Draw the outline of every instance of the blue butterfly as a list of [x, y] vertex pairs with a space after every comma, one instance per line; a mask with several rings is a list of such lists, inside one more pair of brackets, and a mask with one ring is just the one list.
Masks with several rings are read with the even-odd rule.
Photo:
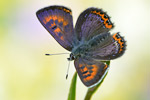
[[109, 16], [102, 9], [94, 8], [89, 8], [82, 12], [79, 17], [76, 23], [75, 28], [73, 27], [73, 23], [72, 14], [71, 10], [65, 7], [61, 6], [51, 6], [38, 10], [36, 14], [40, 22], [62, 47], [71, 52], [69, 60], [71, 61], [74, 60], [74, 64], [77, 72], [81, 80], [85, 86], [90, 87], [94, 86], [95, 85], [100, 82], [107, 72], [109, 68], [107, 64], [102, 61], [105, 61], [115, 59], [123, 55], [125, 51], [126, 47], [126, 42], [122, 36], [120, 36], [119, 32], [116, 33], [112, 35], [109, 31], [114, 27], [113, 23], [111, 21]]

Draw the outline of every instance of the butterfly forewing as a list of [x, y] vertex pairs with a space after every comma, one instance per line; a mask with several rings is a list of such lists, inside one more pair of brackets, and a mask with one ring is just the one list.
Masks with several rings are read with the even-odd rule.
[[84, 84], [85, 85], [88, 87], [91, 87], [95, 85], [101, 81], [107, 72], [109, 67], [108, 66], [108, 65], [102, 62], [93, 60], [88, 58], [88, 59], [83, 58], [79, 58], [77, 59], [76, 59], [74, 63], [75, 65], [75, 67], [81, 80]]
[[81, 42], [81, 40], [85, 41], [83, 40], [88, 40], [97, 35], [103, 33], [108, 32], [111, 28], [112, 30], [113, 26], [112, 21], [111, 23], [109, 16], [101, 9], [93, 8], [89, 8], [87, 9], [81, 13], [77, 21], [75, 28], [75, 30], [77, 34], [78, 38]]
[[52, 6], [48, 7], [41, 9], [36, 13], [38, 18], [41, 23], [55, 39], [58, 43], [66, 49], [70, 51], [71, 51], [75, 44], [78, 40], [76, 38], [73, 27], [73, 23], [72, 14], [71, 10], [65, 7], [61, 6]]

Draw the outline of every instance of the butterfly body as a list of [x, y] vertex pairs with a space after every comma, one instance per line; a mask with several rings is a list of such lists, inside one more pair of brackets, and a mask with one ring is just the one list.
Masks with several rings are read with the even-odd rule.
[[71, 61], [74, 60], [74, 64], [80, 78], [84, 85], [88, 86], [86, 87], [91, 87], [99, 83], [103, 78], [106, 74], [109, 68], [109, 66], [105, 63], [103, 61], [115, 59], [123, 55], [125, 51], [126, 47], [126, 42], [122, 36], [118, 32], [114, 34], [112, 34], [109, 32], [114, 26], [110, 19], [110, 18], [102, 9], [94, 8], [89, 8], [82, 12], [79, 17], [76, 23], [75, 27], [73, 27], [73, 24], [72, 13], [70, 9], [62, 6], [50, 6], [39, 10], [36, 14], [40, 22], [62, 47], [71, 52], [69, 60]]

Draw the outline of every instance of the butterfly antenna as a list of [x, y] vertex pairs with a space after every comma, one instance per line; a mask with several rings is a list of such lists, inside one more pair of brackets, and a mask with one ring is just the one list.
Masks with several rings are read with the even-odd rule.
[[69, 60], [68, 67], [66, 76], [66, 80], [68, 78], [68, 74], [70, 65], [70, 61]]
[[58, 53], [56, 54], [45, 54], [46, 56], [57, 55], [68, 54], [70, 53]]

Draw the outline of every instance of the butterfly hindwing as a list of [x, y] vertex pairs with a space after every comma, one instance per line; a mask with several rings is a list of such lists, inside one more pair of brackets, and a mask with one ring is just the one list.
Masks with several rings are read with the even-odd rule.
[[89, 8], [87, 9], [81, 13], [77, 21], [75, 28], [75, 30], [79, 40], [81, 41], [82, 40], [88, 40], [92, 38], [92, 37], [102, 33], [108, 32], [109, 30], [113, 28], [113, 25], [109, 17], [102, 9], [93, 8]]
[[[94, 39], [89, 42], [89, 45], [91, 45], [91, 49], [90, 47], [89, 49], [86, 56], [88, 57], [92, 57], [93, 59], [102, 60], [111, 60], [119, 57], [124, 54], [124, 53], [126, 49], [126, 42], [122, 36], [118, 33], [117, 33], [113, 35], [109, 35], [110, 34], [108, 33], [107, 33], [104, 35], [102, 37], [102, 35], [99, 37]], [[98, 42], [101, 40], [101, 43]], [[107, 36], [106, 34], [107, 34], [108, 34]]]
[[71, 51], [74, 45], [77, 40], [76, 40], [74, 31], [73, 27], [73, 23], [72, 14], [71, 10], [65, 7], [61, 6], [49, 6], [51, 7], [47, 7], [39, 10], [36, 14], [38, 18], [41, 23], [47, 30], [55, 39], [58, 43], [66, 49], [70, 51]]
[[108, 65], [104, 63], [99, 61], [95, 61], [91, 59], [77, 58], [79, 59], [76, 59], [74, 63], [75, 65], [75, 67], [81, 80], [84, 84], [85, 85], [88, 87], [91, 87], [95, 85], [101, 81], [103, 79], [107, 72], [109, 67], [108, 66]]

